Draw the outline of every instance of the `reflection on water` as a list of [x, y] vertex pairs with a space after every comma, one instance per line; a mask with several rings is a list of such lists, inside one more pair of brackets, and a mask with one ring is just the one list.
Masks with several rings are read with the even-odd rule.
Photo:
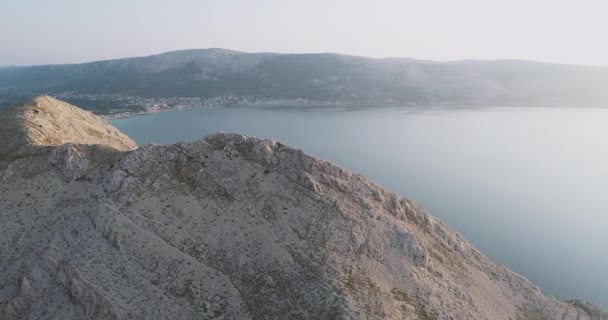
[[239, 132], [260, 137], [273, 138], [339, 164], [352, 171], [363, 174], [391, 190], [416, 201], [462, 234], [493, 260], [523, 274], [548, 294], [561, 298], [576, 297], [589, 299], [608, 307], [608, 231], [608, 109], [576, 108], [520, 108], [387, 108], [325, 111], [316, 109], [193, 108], [115, 120], [111, 122], [139, 143], [169, 143], [194, 140], [214, 131]]

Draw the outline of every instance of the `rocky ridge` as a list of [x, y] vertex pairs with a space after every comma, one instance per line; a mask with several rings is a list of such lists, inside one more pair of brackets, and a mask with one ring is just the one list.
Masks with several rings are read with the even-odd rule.
[[4, 111], [0, 121], [0, 157], [24, 155], [32, 153], [36, 149], [40, 150], [49, 147], [58, 146], [68, 143], [87, 145], [104, 145], [120, 151], [126, 151], [136, 149], [137, 145], [128, 137], [110, 125], [103, 119], [87, 111], [78, 108], [65, 102], [46, 96], [42, 96]]
[[[0, 299], [0, 319], [420, 319], [608, 319], [608, 313], [589, 303], [575, 300], [563, 302], [544, 296], [535, 285], [504, 267], [491, 262], [454, 231], [409, 200], [386, 191], [366, 178], [277, 142], [234, 134], [213, 134], [193, 143], [139, 146], [96, 117], [76, 111], [51, 98], [40, 98], [26, 105], [41, 109], [24, 120], [23, 105], [0, 115], [3, 124], [16, 122], [10, 130], [3, 126], [3, 136], [17, 129], [19, 139], [0, 139], [2, 149], [20, 153], [14, 158], [7, 151], [0, 159]], [[64, 119], [57, 130], [42, 119]], [[44, 123], [35, 135], [25, 123]]]

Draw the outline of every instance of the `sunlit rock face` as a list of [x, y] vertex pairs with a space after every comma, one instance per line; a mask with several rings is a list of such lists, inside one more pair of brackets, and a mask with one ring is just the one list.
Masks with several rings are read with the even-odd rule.
[[216, 133], [198, 141], [165, 146], [153, 145], [137, 147], [130, 139], [96, 117], [50, 98], [40, 98], [3, 115], [3, 154], [0, 167], [0, 319], [458, 319], [608, 319], [607, 313], [590, 304], [579, 301], [560, 302], [546, 297], [526, 279], [488, 260], [454, 231], [409, 200], [386, 191], [364, 177], [277, 142], [235, 134]]
[[0, 157], [9, 156], [26, 155], [45, 147], [58, 146], [69, 143], [88, 145], [104, 145], [122, 151], [132, 150], [137, 148], [136, 144], [128, 137], [110, 125], [103, 119], [67, 103], [47, 96], [43, 96], [0, 112], [0, 143], [2, 147], [0, 151]]

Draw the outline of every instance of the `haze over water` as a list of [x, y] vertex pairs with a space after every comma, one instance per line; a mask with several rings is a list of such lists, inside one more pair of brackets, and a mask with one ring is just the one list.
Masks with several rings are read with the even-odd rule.
[[594, 108], [503, 108], [499, 107], [446, 109], [442, 108], [374, 108], [350, 110], [231, 108], [208, 107], [186, 109], [113, 120], [113, 124], [140, 144], [191, 141], [218, 131], [243, 133], [260, 137], [276, 139], [314, 155], [337, 163], [354, 172], [362, 174], [387, 188], [415, 201], [463, 235], [492, 260], [522, 274], [539, 286], [543, 292], [559, 299], [574, 297], [588, 299], [608, 308], [608, 231], [608, 109]]

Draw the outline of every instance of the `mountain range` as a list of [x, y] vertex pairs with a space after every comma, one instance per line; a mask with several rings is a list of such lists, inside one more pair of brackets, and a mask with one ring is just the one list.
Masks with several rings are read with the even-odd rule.
[[398, 58], [379, 59], [330, 53], [309, 54], [248, 53], [219, 49], [195, 49], [164, 53], [152, 56], [120, 59], [77, 64], [5, 67], [0, 69], [0, 100], [3, 105], [10, 105], [18, 101], [35, 95], [46, 94], [62, 98], [101, 114], [108, 113], [113, 108], [123, 111], [145, 108], [159, 102], [173, 104], [169, 98], [197, 98], [201, 104], [229, 104], [270, 103], [274, 101], [306, 103], [351, 104], [374, 106], [387, 104], [392, 105], [466, 104], [471, 105], [528, 105], [549, 106], [558, 105], [579, 106], [583, 105], [604, 106], [608, 101], [608, 68], [509, 60], [484, 61], [474, 60], [439, 62]]

